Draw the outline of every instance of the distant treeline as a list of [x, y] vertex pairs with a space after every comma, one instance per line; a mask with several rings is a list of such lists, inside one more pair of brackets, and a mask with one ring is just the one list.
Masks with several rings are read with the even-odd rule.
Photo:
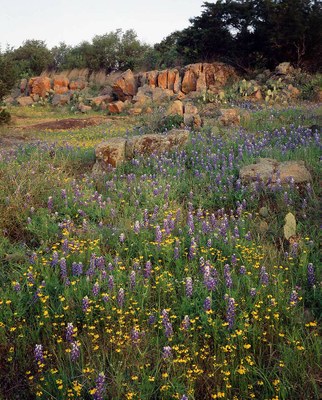
[[256, 68], [271, 68], [284, 61], [290, 61], [296, 66], [312, 71], [320, 70], [322, 63], [322, 6], [319, 0], [219, 0], [215, 2], [204, 2], [201, 15], [191, 19], [190, 24], [186, 29], [172, 33], [159, 43], [151, 46], [141, 42], [133, 29], [124, 32], [120, 29], [103, 35], [97, 35], [90, 42], [85, 41], [73, 47], [62, 43], [49, 50], [43, 40], [27, 40], [18, 49], [8, 48], [0, 52], [0, 96], [4, 86], [4, 80], [9, 79], [8, 74], [16, 78], [28, 77], [38, 75], [44, 70], [53, 70], [58, 71], [76, 68], [88, 68], [93, 71], [102, 70], [109, 72], [116, 70], [150, 70], [183, 65], [203, 61], [222, 61], [246, 71]]

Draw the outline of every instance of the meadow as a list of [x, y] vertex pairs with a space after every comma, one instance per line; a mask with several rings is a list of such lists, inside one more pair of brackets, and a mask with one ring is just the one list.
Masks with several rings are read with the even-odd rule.
[[[319, 202], [321, 198], [321, 144], [319, 130], [309, 127], [321, 124], [322, 106], [311, 103], [288, 106], [253, 108], [247, 102], [238, 105], [247, 110], [240, 127], [222, 128], [209, 116], [199, 132], [191, 130], [191, 141], [184, 149], [159, 155], [139, 156], [104, 174], [93, 174], [94, 146], [106, 137], [138, 134], [144, 131], [153, 117], [133, 117], [82, 129], [67, 131], [27, 131], [25, 138], [34, 138], [32, 142], [4, 148], [0, 152], [0, 396], [2, 400], [20, 399], [180, 399], [282, 400], [287, 399], [318, 399], [321, 395], [321, 343], [319, 325], [321, 314], [321, 273], [319, 262]], [[287, 185], [245, 185], [239, 178], [239, 168], [255, 161], [259, 156], [281, 160], [304, 160], [312, 175], [312, 182], [296, 186], [291, 179]], [[296, 216], [298, 234], [289, 242], [283, 235], [284, 218], [289, 211]], [[30, 109], [29, 114], [37, 120], [49, 110]]]

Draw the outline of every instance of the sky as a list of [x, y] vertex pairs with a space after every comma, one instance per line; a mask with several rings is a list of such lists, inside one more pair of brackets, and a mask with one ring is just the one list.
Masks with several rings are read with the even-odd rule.
[[19, 47], [26, 39], [44, 40], [50, 49], [61, 42], [74, 46], [85, 40], [90, 41], [96, 35], [101, 35], [120, 28], [124, 31], [132, 29], [136, 32], [140, 41], [150, 44], [158, 43], [165, 37], [176, 30], [181, 30], [189, 26], [189, 18], [200, 16], [202, 9], [203, 0], [0, 0], [0, 44], [3, 51], [8, 43], [13, 48]]

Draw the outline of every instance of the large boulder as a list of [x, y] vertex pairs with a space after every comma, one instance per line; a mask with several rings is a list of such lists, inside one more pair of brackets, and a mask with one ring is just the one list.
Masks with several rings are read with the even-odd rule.
[[199, 115], [197, 107], [193, 105], [193, 104], [189, 102], [185, 104], [184, 109], [184, 124], [195, 129], [199, 129], [202, 125], [202, 121], [200, 115]]
[[125, 152], [126, 138], [111, 138], [101, 143], [97, 146], [95, 150], [96, 160], [96, 165], [95, 169], [107, 170], [109, 166], [116, 167], [121, 164], [125, 161]]
[[103, 103], [111, 103], [113, 101], [113, 97], [107, 94], [105, 95], [103, 95], [87, 99], [91, 102], [92, 105], [99, 106]]
[[290, 182], [291, 178], [296, 184], [308, 182], [312, 180], [311, 174], [305, 166], [304, 161], [290, 161], [280, 162], [274, 159], [264, 158], [260, 158], [257, 163], [242, 167], [239, 174], [242, 181], [246, 183], [254, 182], [259, 180], [265, 183], [269, 182], [274, 185], [278, 183], [283, 184]]
[[163, 89], [159, 87], [156, 87], [151, 89], [152, 93], [152, 98], [153, 102], [161, 102], [170, 100], [174, 93], [171, 90], [167, 89]]
[[95, 149], [96, 161], [93, 170], [94, 172], [105, 171], [112, 167], [116, 167], [123, 163], [127, 159], [132, 159], [137, 154], [145, 154], [149, 155], [156, 152], [158, 154], [180, 148], [188, 142], [189, 138], [189, 131], [185, 130], [173, 129], [167, 135], [155, 134], [150, 134], [141, 136], [134, 136], [128, 139], [124, 138], [112, 138], [99, 144]]
[[126, 143], [126, 158], [133, 158], [137, 154], [146, 154], [148, 155], [154, 153], [160, 154], [160, 153], [176, 149], [181, 147], [186, 144], [189, 138], [189, 131], [177, 129], [172, 129], [167, 135], [155, 134], [150, 134], [139, 136], [134, 136], [128, 139]]
[[183, 116], [183, 105], [182, 101], [178, 100], [175, 100], [174, 102], [169, 105], [166, 114], [169, 115], [178, 115]]
[[28, 96], [22, 96], [24, 97], [19, 97], [16, 99], [17, 103], [21, 106], [29, 106], [33, 104], [34, 104], [34, 99], [33, 101], [32, 97]]
[[147, 72], [147, 83], [151, 88], [155, 88], [157, 85], [157, 79], [159, 72], [156, 70], [152, 71]]
[[55, 76], [53, 82], [53, 88], [55, 93], [58, 94], [62, 94], [67, 93], [69, 89], [68, 87], [69, 83], [69, 79], [67, 77], [63, 76]]
[[44, 77], [40, 76], [42, 77], [34, 77], [29, 80], [29, 89], [31, 94], [33, 95], [37, 95], [43, 98], [45, 98], [48, 94], [51, 88], [51, 81], [48, 77]]
[[184, 75], [182, 82], [182, 86], [181, 88], [182, 92], [186, 94], [191, 92], [192, 91], [196, 91], [197, 85], [197, 77], [195, 73], [192, 69], [187, 69]]
[[120, 101], [116, 101], [108, 104], [108, 109], [110, 113], [121, 113], [123, 110], [125, 105], [124, 102]]
[[82, 90], [86, 87], [87, 83], [84, 78], [78, 78], [78, 79], [70, 81], [69, 86], [70, 90], [77, 91]]
[[163, 89], [167, 89], [168, 87], [168, 70], [163, 70], [165, 71], [160, 71], [157, 78], [157, 86]]
[[220, 113], [221, 113], [220, 117], [218, 119], [219, 123], [224, 126], [230, 126], [234, 125], [235, 126], [240, 124], [240, 114], [238, 110], [236, 109], [220, 109]]
[[55, 94], [52, 99], [52, 104], [53, 106], [64, 105], [68, 104], [70, 101], [71, 97], [70, 93], [65, 93], [67, 94]]
[[135, 77], [133, 73], [129, 68], [128, 70], [121, 74], [121, 75], [114, 83], [112, 87], [113, 89], [114, 94], [116, 95], [119, 100], [123, 101], [127, 100], [131, 100], [133, 97], [137, 92], [137, 83]]

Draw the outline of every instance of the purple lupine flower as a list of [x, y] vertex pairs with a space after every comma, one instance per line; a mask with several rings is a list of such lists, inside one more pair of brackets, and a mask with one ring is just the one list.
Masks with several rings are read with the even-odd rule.
[[64, 200], [68, 199], [67, 198], [67, 193], [66, 189], [62, 189], [61, 192], [61, 198]]
[[133, 269], [130, 274], [130, 288], [133, 290], [135, 288], [136, 284], [136, 273]]
[[255, 288], [251, 288], [250, 291], [250, 295], [251, 297], [255, 297], [257, 292]]
[[233, 283], [230, 270], [230, 267], [227, 263], [224, 267], [224, 275], [225, 283], [227, 288], [231, 288]]
[[14, 292], [19, 292], [21, 290], [21, 286], [19, 282], [15, 282], [13, 286], [13, 289], [16, 291]]
[[172, 357], [172, 348], [169, 346], [164, 346], [162, 352], [162, 358], [164, 359], [168, 359]]
[[148, 210], [146, 209], [144, 209], [143, 218], [144, 226], [147, 227], [149, 226], [149, 221]]
[[140, 230], [140, 223], [137, 219], [137, 221], [135, 221], [134, 226], [134, 230], [135, 234], [139, 234]]
[[49, 197], [48, 198], [47, 206], [49, 211], [52, 211], [53, 209], [53, 197], [51, 196]]
[[235, 307], [235, 302], [234, 298], [229, 298], [228, 301], [227, 311], [226, 316], [226, 320], [228, 323], [228, 328], [231, 329], [232, 329], [235, 319], [235, 311], [236, 305]]
[[231, 258], [231, 262], [234, 267], [237, 263], [237, 258], [235, 254], [232, 254]]
[[34, 356], [36, 361], [39, 362], [43, 362], [44, 360], [43, 350], [43, 346], [40, 344], [36, 344], [34, 350]]
[[66, 329], [66, 339], [68, 342], [72, 342], [73, 341], [73, 337], [75, 333], [74, 330], [73, 324], [72, 323], [68, 323]]
[[108, 280], [108, 287], [110, 291], [113, 291], [114, 287], [114, 279], [113, 275], [109, 275]]
[[174, 258], [176, 261], [179, 257], [179, 249], [176, 245], [176, 247], [174, 247]]
[[105, 374], [102, 372], [101, 372], [96, 380], [96, 383], [95, 392], [93, 396], [93, 399], [96, 400], [103, 400], [104, 396], [105, 386]]
[[253, 240], [252, 239], [251, 233], [249, 230], [245, 235], [245, 239], [249, 241]]
[[187, 397], [184, 393], [183, 396], [182, 395], [181, 400], [188, 400], [188, 395]]
[[172, 336], [173, 334], [173, 330], [172, 325], [169, 318], [168, 313], [164, 308], [161, 313], [162, 317], [162, 323], [164, 327], [165, 331], [165, 336], [168, 338]]
[[196, 255], [197, 244], [194, 237], [192, 237], [191, 240], [189, 251], [188, 257], [190, 260], [194, 258]]
[[119, 240], [121, 244], [123, 244], [125, 240], [125, 234], [123, 233], [122, 232], [119, 236]]
[[187, 277], [186, 279], [185, 288], [185, 292], [187, 297], [190, 298], [192, 296], [193, 292], [193, 282], [191, 277]]
[[148, 319], [148, 323], [151, 325], [153, 325], [156, 321], [156, 319], [155, 315], [151, 314]]
[[135, 328], [134, 327], [131, 331], [131, 339], [132, 343], [136, 345], [137, 344], [138, 344], [140, 338], [140, 334], [139, 330], [138, 330]]
[[64, 280], [67, 279], [67, 267], [66, 260], [65, 258], [61, 258], [60, 263], [61, 278]]
[[290, 297], [290, 304], [291, 306], [295, 306], [298, 302], [299, 298], [298, 299], [298, 294], [296, 290], [292, 290]]
[[124, 304], [124, 302], [125, 292], [123, 288], [120, 288], [118, 292], [117, 301], [119, 307], [122, 308]]
[[81, 275], [83, 271], [83, 267], [82, 262], [76, 263], [77, 262], [73, 262], [72, 265], [72, 274], [75, 276], [79, 276]]
[[210, 296], [206, 297], [205, 301], [204, 299], [203, 307], [206, 312], [211, 310], [211, 305], [212, 301], [210, 297], [208, 297]]
[[184, 330], [188, 330], [190, 327], [190, 319], [188, 315], [185, 315], [185, 316], [182, 322], [182, 327]]
[[260, 272], [260, 282], [263, 286], [267, 286], [269, 282], [269, 276], [267, 272], [266, 273], [266, 269], [265, 266], [262, 266]]
[[99, 283], [97, 282], [95, 282], [94, 286], [93, 284], [92, 292], [95, 297], [99, 295], [100, 289]]
[[66, 255], [68, 254], [69, 250], [69, 243], [67, 238], [65, 239], [64, 240], [62, 246], [63, 253]]
[[155, 242], [159, 244], [158, 245], [159, 247], [162, 241], [162, 233], [159, 225], [157, 225], [155, 229]]
[[311, 287], [313, 287], [315, 283], [315, 278], [314, 267], [312, 263], [309, 263], [307, 267], [307, 275], [308, 285]]
[[109, 300], [109, 295], [105, 293], [106, 294], [102, 294], [102, 299], [104, 303], [107, 303]]
[[89, 300], [88, 296], [85, 296], [82, 300], [82, 308], [83, 312], [85, 312], [86, 313], [89, 308]]
[[52, 257], [51, 266], [53, 267], [57, 265], [59, 261], [59, 256], [57, 251], [54, 251]]
[[145, 265], [144, 272], [143, 271], [144, 277], [144, 278], [148, 279], [151, 275], [152, 269], [152, 264], [150, 260], [148, 260]]
[[77, 342], [71, 342], [71, 359], [73, 362], [77, 360], [79, 358], [80, 354], [80, 346], [79, 342], [75, 341]]
[[191, 212], [188, 213], [187, 221], [188, 231], [189, 235], [192, 235], [194, 232], [194, 223], [193, 216]]
[[245, 275], [246, 273], [246, 269], [244, 265], [242, 265], [239, 270], [239, 272], [241, 275]]

